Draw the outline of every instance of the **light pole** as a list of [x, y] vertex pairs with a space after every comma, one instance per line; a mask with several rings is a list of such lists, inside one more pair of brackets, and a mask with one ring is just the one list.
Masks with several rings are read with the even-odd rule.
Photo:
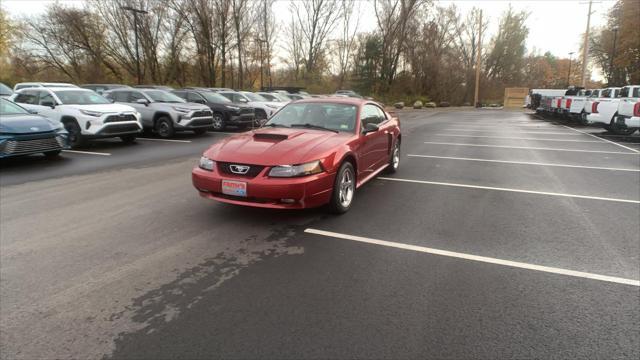
[[571, 52], [569, 54], [570, 56], [569, 61], [569, 65], [567, 81], [567, 87], [571, 86], [570, 85], [571, 68], [572, 62], [572, 56], [574, 53], [575, 52]]
[[264, 88], [263, 71], [264, 61], [263, 57], [262, 44], [267, 42], [267, 40], [257, 38], [258, 44], [259, 42], [260, 60], [260, 80], [261, 90], [265, 90]]
[[616, 47], [617, 35], [619, 27], [615, 25], [612, 29], [614, 33], [613, 44], [612, 55], [610, 60], [609, 69], [609, 86], [611, 86], [615, 85], [614, 77], [613, 72], [613, 64], [616, 54]]
[[138, 14], [146, 14], [149, 12], [144, 10], [138, 9], [128, 6], [122, 6], [121, 9], [132, 12], [134, 16], [134, 32], [135, 40], [136, 62], [137, 84], [141, 86], [141, 81], [140, 62], [138, 44]]

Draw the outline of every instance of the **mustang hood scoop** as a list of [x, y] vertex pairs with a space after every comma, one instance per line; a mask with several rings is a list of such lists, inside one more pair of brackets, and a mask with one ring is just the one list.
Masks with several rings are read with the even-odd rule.
[[260, 140], [260, 139], [269, 140], [279, 140], [277, 141], [289, 139], [290, 135], [290, 134], [279, 133], [263, 132], [258, 132], [260, 133], [255, 133], [253, 136], [254, 138]]

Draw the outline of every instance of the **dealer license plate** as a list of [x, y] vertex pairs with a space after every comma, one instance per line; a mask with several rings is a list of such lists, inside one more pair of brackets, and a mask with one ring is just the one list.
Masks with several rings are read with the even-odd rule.
[[244, 197], [248, 196], [247, 195], [247, 182], [232, 181], [228, 180], [222, 180], [222, 193], [228, 195]]

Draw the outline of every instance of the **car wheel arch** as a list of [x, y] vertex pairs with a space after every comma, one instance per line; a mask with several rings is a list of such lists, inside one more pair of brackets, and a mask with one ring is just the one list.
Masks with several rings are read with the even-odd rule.
[[342, 156], [342, 157], [340, 161], [335, 164], [336, 172], [344, 162], [350, 162], [353, 167], [357, 178], [358, 174], [358, 165], [356, 157], [353, 153], [347, 153]]
[[172, 120], [172, 118], [169, 113], [163, 112], [157, 112], [154, 114], [153, 123], [154, 127], [159, 119], [163, 117], [166, 117]]

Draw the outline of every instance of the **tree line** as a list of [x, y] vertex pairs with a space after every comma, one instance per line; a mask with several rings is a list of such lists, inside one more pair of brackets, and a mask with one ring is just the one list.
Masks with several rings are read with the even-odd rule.
[[[76, 83], [136, 83], [137, 71], [134, 15], [124, 7], [143, 9], [147, 13], [138, 15], [137, 30], [142, 83], [186, 86], [229, 87], [239, 89], [258, 89], [264, 86], [302, 86], [315, 93], [329, 93], [342, 88], [350, 88], [386, 101], [423, 99], [461, 104], [472, 103], [480, 28], [487, 30], [487, 18], [480, 24], [480, 9], [474, 8], [464, 15], [452, 4], [447, 6], [428, 0], [313, 0], [291, 1], [287, 13], [275, 13], [275, 0], [87, 0], [81, 7], [52, 3], [42, 15], [12, 20], [4, 13], [0, 13], [0, 52], [1, 80], [9, 84], [20, 81], [48, 80], [69, 81]], [[481, 64], [481, 95], [485, 101], [500, 101], [505, 87], [562, 87], [578, 83], [582, 64], [574, 58], [569, 76], [569, 59], [525, 48], [525, 43], [530, 30], [526, 24], [528, 13], [509, 8], [501, 15], [497, 32], [490, 37], [483, 36]], [[612, 83], [639, 82], [639, 1], [619, 0], [608, 16], [609, 26], [595, 32], [590, 44], [592, 61]], [[613, 25], [617, 26], [617, 55], [613, 58]], [[375, 22], [375, 28], [369, 31], [361, 31], [363, 21]]]

